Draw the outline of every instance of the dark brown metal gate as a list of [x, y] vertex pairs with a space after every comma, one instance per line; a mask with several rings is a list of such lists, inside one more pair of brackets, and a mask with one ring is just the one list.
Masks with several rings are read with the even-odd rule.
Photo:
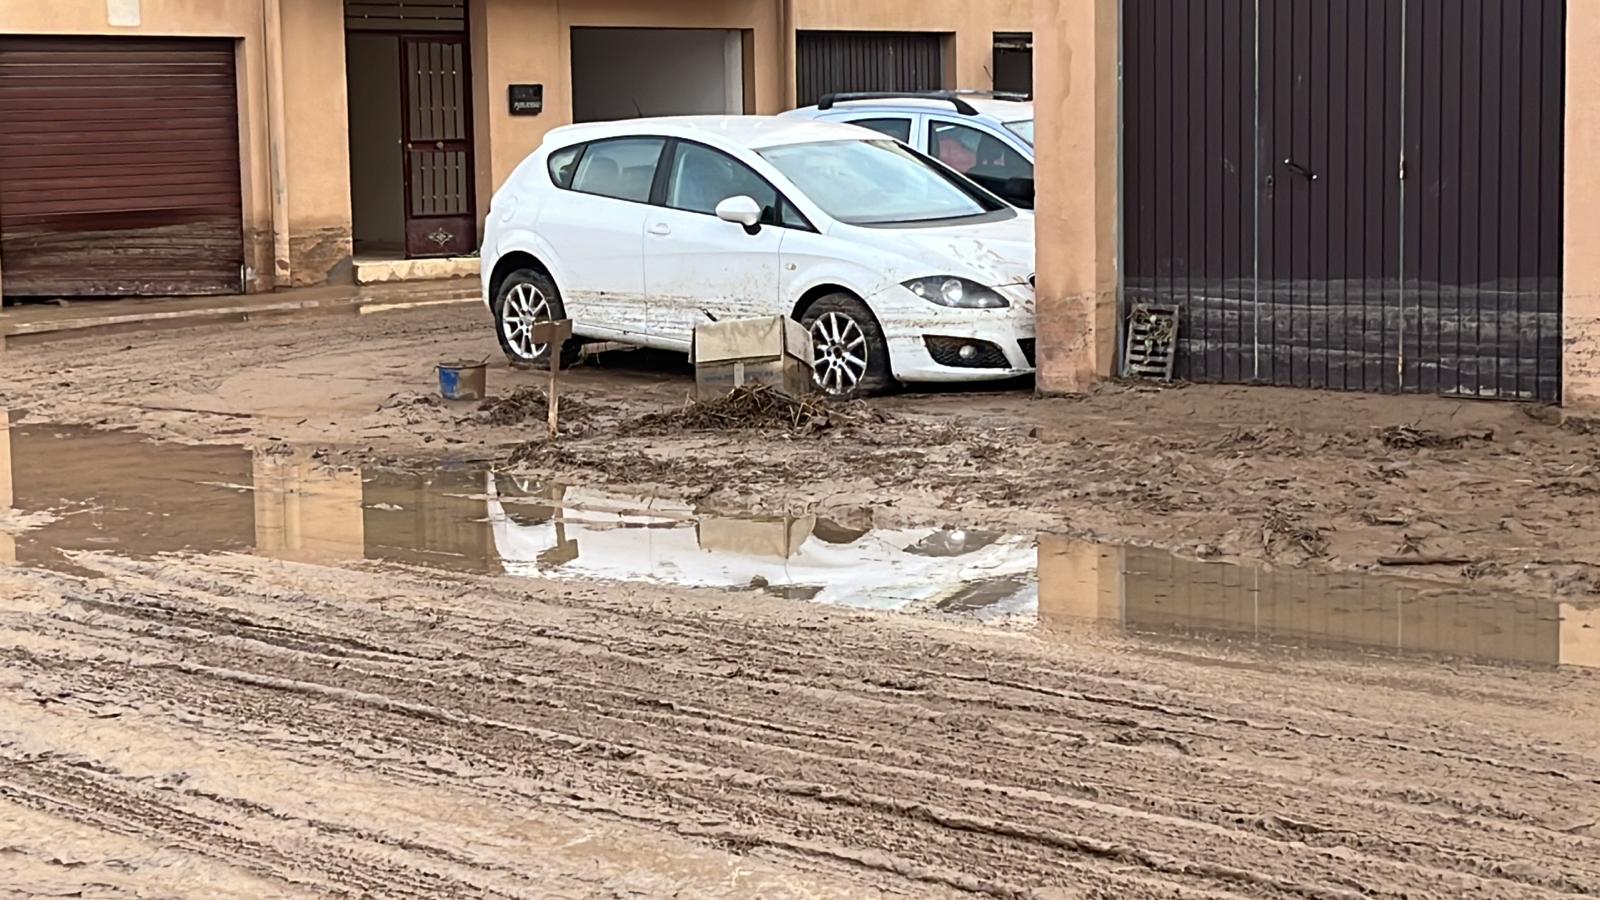
[[108, 296], [235, 293], [242, 289], [244, 255], [239, 131], [233, 42], [189, 39], [0, 37], [0, 273], [8, 296]]
[[402, 36], [401, 41], [403, 124], [405, 137], [406, 223], [406, 249], [409, 256], [456, 255], [472, 252], [476, 239], [473, 193], [472, 132], [468, 109], [468, 74], [465, 36]]
[[1179, 304], [1184, 310], [1178, 374], [1191, 380], [1275, 384], [1348, 390], [1429, 392], [1554, 401], [1560, 398], [1564, 0], [1124, 0], [1125, 291], [1127, 301]]
[[848, 91], [919, 91], [936, 90], [944, 87], [944, 35], [936, 33], [896, 32], [798, 31], [797, 36], [797, 93], [800, 106], [815, 104], [824, 94]]

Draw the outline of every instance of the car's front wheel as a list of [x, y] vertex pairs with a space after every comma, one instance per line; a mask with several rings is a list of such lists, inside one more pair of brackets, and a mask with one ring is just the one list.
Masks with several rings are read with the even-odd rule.
[[[535, 341], [533, 330], [535, 324], [566, 318], [559, 291], [554, 282], [547, 274], [535, 269], [519, 269], [505, 278], [495, 298], [492, 309], [495, 320], [497, 337], [504, 353], [514, 366], [541, 366], [548, 365], [550, 346]], [[570, 340], [562, 347], [563, 365], [576, 361], [578, 345], [577, 340]]]
[[807, 309], [801, 320], [812, 338], [814, 361], [814, 380], [819, 389], [831, 399], [854, 399], [882, 393], [893, 385], [887, 345], [880, 326], [872, 312], [857, 298], [842, 292], [820, 298]]

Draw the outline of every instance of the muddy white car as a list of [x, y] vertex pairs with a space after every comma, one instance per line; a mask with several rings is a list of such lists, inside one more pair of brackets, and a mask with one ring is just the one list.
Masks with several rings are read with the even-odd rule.
[[696, 325], [710, 321], [780, 314], [802, 321], [813, 337], [817, 385], [835, 397], [876, 393], [896, 383], [1007, 379], [1034, 369], [1033, 220], [977, 184], [894, 140], [856, 126], [769, 117], [691, 117], [577, 125], [557, 129], [518, 167], [492, 201], [482, 252], [482, 285], [503, 351], [516, 363], [540, 363], [551, 350], [534, 339], [535, 322], [570, 317], [576, 340], [611, 341], [688, 352]]

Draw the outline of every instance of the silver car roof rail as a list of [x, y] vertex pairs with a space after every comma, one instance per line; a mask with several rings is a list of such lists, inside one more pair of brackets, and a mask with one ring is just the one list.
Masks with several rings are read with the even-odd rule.
[[823, 94], [817, 105], [818, 109], [824, 111], [831, 109], [838, 103], [863, 100], [918, 99], [942, 101], [951, 103], [957, 112], [962, 115], [974, 116], [979, 114], [977, 109], [961, 98], [963, 92], [951, 91], [901, 92], [845, 92]]

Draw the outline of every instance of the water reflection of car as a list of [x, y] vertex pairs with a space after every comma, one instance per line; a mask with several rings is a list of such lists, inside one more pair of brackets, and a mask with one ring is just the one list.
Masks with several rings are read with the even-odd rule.
[[[861, 608], [895, 609], [983, 592], [975, 586], [1031, 583], [1036, 555], [1032, 539], [983, 532], [936, 529], [846, 529], [816, 517], [731, 517], [704, 514], [681, 502], [652, 500], [585, 488], [531, 489], [505, 475], [487, 475], [487, 511], [496, 551], [507, 573], [733, 589], [762, 588], [775, 594]], [[996, 603], [1007, 599], [990, 588]]]

